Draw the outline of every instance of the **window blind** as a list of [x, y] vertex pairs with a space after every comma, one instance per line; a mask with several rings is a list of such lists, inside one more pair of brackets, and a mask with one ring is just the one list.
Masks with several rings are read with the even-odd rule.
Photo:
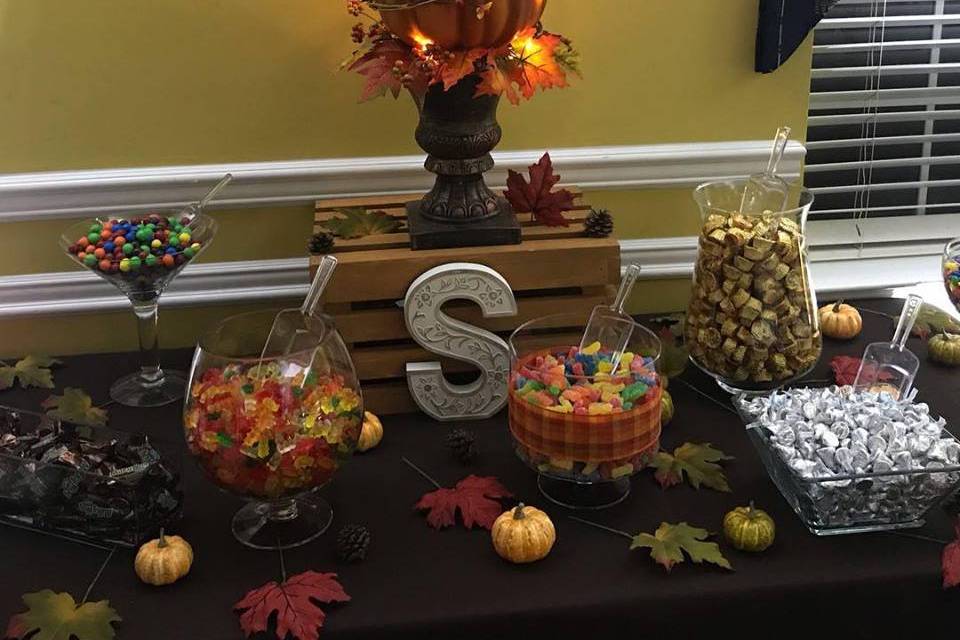
[[811, 220], [833, 220], [960, 213], [960, 0], [840, 0], [815, 29], [809, 114], [808, 151], [805, 180], [816, 196]]

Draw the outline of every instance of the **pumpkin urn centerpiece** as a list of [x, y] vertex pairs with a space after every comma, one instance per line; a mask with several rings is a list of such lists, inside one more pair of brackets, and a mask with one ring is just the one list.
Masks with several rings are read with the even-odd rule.
[[547, 0], [348, 0], [349, 12], [361, 20], [353, 27], [353, 40], [359, 47], [343, 66], [367, 78], [361, 101], [391, 93], [397, 98], [404, 89], [411, 93], [420, 113], [415, 136], [420, 147], [429, 154], [424, 167], [437, 176], [434, 186], [422, 200], [408, 204], [407, 225], [413, 250], [520, 243], [520, 226], [508, 201], [487, 187], [483, 175], [495, 165], [490, 153], [501, 140], [502, 132], [496, 118], [501, 95], [514, 104], [534, 96], [537, 90], [566, 87], [568, 73], [578, 73], [578, 58], [568, 39], [544, 30], [540, 22]]

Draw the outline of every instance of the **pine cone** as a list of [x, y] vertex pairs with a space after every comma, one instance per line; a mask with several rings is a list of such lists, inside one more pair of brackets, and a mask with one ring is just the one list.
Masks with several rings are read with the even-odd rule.
[[308, 249], [311, 254], [325, 254], [330, 252], [334, 245], [334, 237], [328, 233], [323, 232], [319, 233], [313, 234], [308, 244]]
[[446, 446], [449, 448], [456, 459], [465, 465], [470, 463], [475, 460], [478, 454], [474, 433], [463, 429], [454, 429], [447, 434], [446, 439]]
[[588, 237], [601, 238], [608, 237], [613, 231], [614, 226], [612, 217], [609, 211], [605, 209], [592, 209], [586, 218], [585, 225], [584, 235]]
[[338, 555], [341, 561], [352, 563], [364, 560], [370, 543], [371, 537], [369, 530], [365, 527], [360, 525], [351, 524], [345, 526], [339, 531], [336, 542]]

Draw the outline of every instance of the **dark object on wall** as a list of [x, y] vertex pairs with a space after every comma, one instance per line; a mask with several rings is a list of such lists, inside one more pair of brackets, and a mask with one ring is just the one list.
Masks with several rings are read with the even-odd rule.
[[757, 72], [769, 73], [777, 69], [793, 54], [809, 33], [838, 0], [760, 0], [756, 52], [755, 68]]

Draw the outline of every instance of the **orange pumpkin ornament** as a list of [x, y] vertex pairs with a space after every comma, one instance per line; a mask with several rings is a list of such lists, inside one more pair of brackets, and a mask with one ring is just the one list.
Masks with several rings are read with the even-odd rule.
[[852, 306], [845, 303], [841, 300], [835, 303], [823, 306], [818, 311], [821, 330], [823, 334], [829, 337], [841, 339], [850, 339], [857, 336], [862, 331], [862, 318], [858, 310]]
[[[476, 1], [439, 0], [418, 4], [409, 0], [376, 0], [370, 4], [379, 10], [383, 20], [391, 32], [411, 46], [434, 44], [446, 50], [459, 50], [479, 48], [496, 48], [511, 42], [518, 33], [536, 24], [543, 13], [547, 0], [494, 0]], [[483, 9], [491, 1], [489, 8]]]

